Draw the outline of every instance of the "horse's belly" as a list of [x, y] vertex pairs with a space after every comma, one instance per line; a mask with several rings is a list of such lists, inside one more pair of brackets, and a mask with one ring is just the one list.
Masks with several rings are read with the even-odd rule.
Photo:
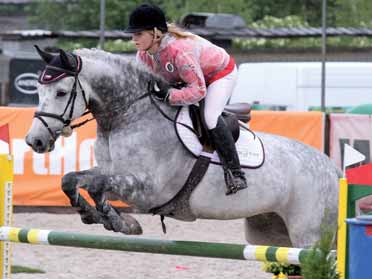
[[270, 208], [275, 212], [275, 197], [266, 196], [266, 198], [258, 196], [262, 194], [262, 192], [256, 190], [252, 185], [246, 189], [240, 191], [235, 194], [227, 196], [225, 194], [226, 189], [223, 178], [218, 181], [211, 175], [210, 182], [203, 180], [203, 183], [195, 190], [191, 196], [190, 203], [191, 210], [198, 218], [209, 219], [220, 219], [222, 220], [243, 218], [256, 215], [266, 211]]

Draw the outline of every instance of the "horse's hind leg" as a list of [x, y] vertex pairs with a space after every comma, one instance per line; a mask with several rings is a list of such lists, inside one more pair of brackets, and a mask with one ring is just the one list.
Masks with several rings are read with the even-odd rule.
[[245, 236], [247, 241], [251, 244], [258, 245], [281, 246], [288, 247], [292, 246], [289, 238], [287, 229], [285, 224], [283, 220], [280, 216], [275, 213], [267, 213], [263, 214], [257, 215], [245, 219]]

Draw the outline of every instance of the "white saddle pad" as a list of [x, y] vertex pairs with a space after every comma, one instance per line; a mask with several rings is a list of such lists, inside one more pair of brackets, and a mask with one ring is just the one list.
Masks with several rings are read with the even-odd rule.
[[[240, 135], [238, 141], [236, 142], [236, 146], [241, 165], [242, 167], [253, 168], [258, 168], [263, 164], [264, 160], [264, 152], [263, 145], [260, 139], [253, 132], [248, 129], [240, 128]], [[193, 127], [191, 119], [189, 115], [189, 106], [184, 106], [186, 107], [181, 108], [177, 116], [176, 132], [179, 138], [189, 152], [190, 151], [194, 156], [198, 157], [202, 152], [202, 146], [197, 137], [191, 130], [181, 124]], [[211, 163], [220, 163], [220, 161], [217, 153], [215, 151], [211, 158]]]

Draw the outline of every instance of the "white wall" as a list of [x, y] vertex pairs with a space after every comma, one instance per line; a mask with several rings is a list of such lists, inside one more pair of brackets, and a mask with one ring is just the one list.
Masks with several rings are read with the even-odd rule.
[[[238, 102], [258, 102], [265, 105], [274, 105], [287, 106], [287, 110], [307, 110], [309, 106], [320, 106], [321, 102], [321, 62], [281, 62], [279, 63], [247, 63], [239, 65], [239, 75], [238, 82], [232, 97], [231, 103]], [[326, 67], [326, 106], [340, 106], [342, 107], [355, 106], [366, 103], [372, 103], [372, 62], [327, 62]]]

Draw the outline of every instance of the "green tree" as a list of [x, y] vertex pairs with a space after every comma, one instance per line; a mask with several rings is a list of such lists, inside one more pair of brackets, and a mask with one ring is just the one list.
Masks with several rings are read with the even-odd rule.
[[[253, 21], [263, 20], [266, 16], [270, 16], [279, 18], [283, 18], [291, 15], [295, 15], [301, 18], [312, 26], [320, 26], [321, 24], [322, 0], [278, 0], [274, 1], [270, 0], [248, 0], [248, 7], [252, 12], [253, 17]], [[328, 21], [330, 25], [333, 25], [335, 20], [334, 15], [337, 11], [337, 5], [336, 0], [327, 0], [328, 10]]]
[[[166, 12], [168, 21], [177, 22], [185, 13], [196, 12], [225, 13], [230, 13], [239, 15], [244, 18], [248, 25], [252, 23], [263, 19], [268, 16], [279, 18], [284, 18], [288, 16], [296, 16], [311, 26], [317, 27], [321, 25], [321, 12], [322, 0], [207, 0], [149, 0], [148, 2], [156, 4], [163, 8]], [[41, 0], [34, 3], [29, 11], [31, 15], [31, 21], [36, 27], [54, 30], [59, 29], [79, 30], [88, 29], [98, 29], [99, 25], [99, 14], [100, 0], [71, 0], [59, 1]], [[327, 0], [328, 10], [328, 14], [327, 21], [329, 26], [337, 27], [340, 26], [365, 26], [372, 27], [372, 22], [370, 15], [372, 8], [372, 1], [368, 0]], [[126, 27], [129, 14], [134, 7], [145, 1], [138, 0], [106, 0], [106, 25], [107, 29], [122, 29]]]
[[[77, 0], [55, 1], [42, 0], [35, 3], [31, 6], [32, 14], [30, 17], [30, 22], [36, 27], [54, 30], [68, 29], [69, 30], [88, 30], [99, 29], [99, 18], [100, 0]], [[127, 19], [130, 12], [134, 7], [143, 2], [134, 0], [129, 1], [115, 0], [108, 0], [106, 3], [106, 18], [105, 23], [107, 29], [122, 29], [126, 27], [127, 23]]]
[[372, 27], [372, 22], [371, 15], [370, 11], [372, 10], [372, 1], [368, 0], [337, 0], [336, 3], [337, 8], [337, 12], [335, 16], [336, 26], [358, 27]]
[[159, 5], [165, 10], [169, 20], [176, 22], [178, 20], [184, 15], [188, 13], [194, 12], [217, 13], [228, 13], [240, 15], [243, 18], [248, 22], [252, 22], [252, 14], [250, 10], [246, 0], [203, 0], [196, 1], [176, 0], [162, 0], [157, 1], [151, 1]]
[[[64, 29], [75, 30], [90, 30], [99, 28], [99, 16], [100, 0], [67, 0], [62, 2], [56, 1], [42, 0], [37, 2], [31, 7], [32, 13], [30, 20], [33, 25], [40, 28], [44, 28], [52, 30]], [[148, 2], [158, 5], [165, 10], [168, 21], [177, 22], [184, 14], [192, 12], [229, 13], [241, 15], [246, 21], [251, 21], [252, 16], [250, 11], [244, 0], [235, 0], [232, 2], [229, 0], [201, 0], [197, 1], [175, 0], [153, 0]], [[112, 0], [106, 0], [106, 29], [122, 29], [126, 27], [129, 14], [135, 7], [144, 2], [139, 0], [132, 1]]]

